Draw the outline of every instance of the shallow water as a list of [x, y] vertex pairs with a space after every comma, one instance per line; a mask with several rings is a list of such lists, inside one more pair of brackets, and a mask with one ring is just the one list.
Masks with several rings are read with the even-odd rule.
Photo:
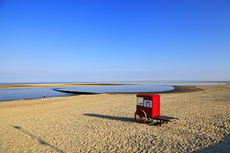
[[23, 99], [30, 99], [43, 98], [43, 94], [45, 94], [47, 98], [50, 97], [66, 96], [70, 95], [70, 94], [54, 91], [53, 88], [24, 88], [20, 89], [0, 89], [0, 101], [16, 100]]
[[73, 87], [59, 88], [56, 90], [62, 91], [77, 92], [94, 93], [129, 93], [146, 92], [159, 92], [173, 90], [174, 88], [174, 87], [166, 85], [148, 84], [142, 84], [134, 85], [136, 84], [131, 84], [129, 85], [121, 85], [103, 86], [85, 87]]
[[[72, 92], [76, 92], [95, 93], [128, 93], [149, 92], [160, 92], [173, 90], [175, 88], [172, 86], [182, 86], [203, 85], [219, 85], [219, 83], [152, 83], [144, 84], [142, 83], [138, 84], [130, 83], [130, 85], [120, 85], [104, 86], [84, 87], [73, 87], [53, 88], [32, 88], [12, 89], [0, 89], [0, 101], [16, 100], [21, 99], [28, 99], [43, 98], [43, 94], [45, 94], [47, 98], [50, 97], [67, 96], [74, 95], [70, 93]], [[63, 92], [54, 91], [54, 89], [58, 90]], [[220, 85], [226, 84], [224, 83], [220, 83]], [[65, 92], [70, 92], [68, 93], [63, 93]]]

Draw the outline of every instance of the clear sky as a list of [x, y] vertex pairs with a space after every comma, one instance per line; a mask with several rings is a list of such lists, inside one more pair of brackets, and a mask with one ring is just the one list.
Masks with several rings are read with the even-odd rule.
[[107, 81], [145, 81], [168, 80], [223, 80], [230, 81], [230, 0], [0, 0], [0, 82], [84, 82]]

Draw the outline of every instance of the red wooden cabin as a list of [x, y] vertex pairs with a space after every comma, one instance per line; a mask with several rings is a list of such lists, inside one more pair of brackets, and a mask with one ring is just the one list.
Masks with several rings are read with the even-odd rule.
[[139, 123], [143, 123], [148, 119], [155, 119], [160, 121], [159, 123], [160, 125], [164, 123], [169, 123], [167, 122], [171, 119], [177, 119], [177, 118], [165, 116], [160, 116], [160, 95], [156, 94], [140, 93], [135, 96], [137, 96], [137, 100], [135, 116], [135, 120]]

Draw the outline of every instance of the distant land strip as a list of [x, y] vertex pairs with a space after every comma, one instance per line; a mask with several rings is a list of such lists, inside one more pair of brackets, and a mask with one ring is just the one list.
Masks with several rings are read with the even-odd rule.
[[125, 85], [127, 84], [122, 84], [118, 83], [120, 84], [112, 83], [65, 83], [67, 84], [63, 83], [59, 83], [61, 84], [14, 84], [0, 85], [0, 89], [11, 89], [28, 88], [38, 88], [55, 87], [78, 87], [95, 86], [100, 86], [117, 85]]

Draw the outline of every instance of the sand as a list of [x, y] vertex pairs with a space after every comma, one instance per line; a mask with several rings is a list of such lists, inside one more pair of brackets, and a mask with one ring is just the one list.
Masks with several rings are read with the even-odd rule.
[[[65, 97], [58, 97], [29, 100], [23, 100], [0, 102], [0, 152], [83, 152], [179, 152], [229, 152], [230, 148], [230, 85], [217, 85], [215, 86], [196, 86], [195, 88], [203, 89], [195, 92], [182, 92], [164, 93], [160, 94], [161, 98], [161, 115], [172, 116], [180, 119], [160, 126], [153, 122], [147, 122], [143, 124], [136, 123], [134, 119], [134, 114], [136, 110], [136, 94], [107, 94], [85, 95]], [[185, 87], [180, 89], [181, 91], [185, 90]]]

